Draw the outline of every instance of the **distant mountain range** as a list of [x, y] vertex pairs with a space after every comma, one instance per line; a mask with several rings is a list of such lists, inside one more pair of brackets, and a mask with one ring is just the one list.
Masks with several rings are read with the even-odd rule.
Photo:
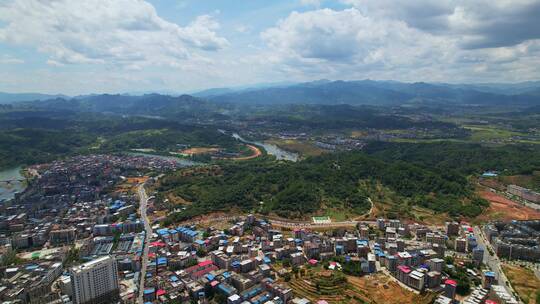
[[44, 100], [56, 98], [68, 98], [68, 96], [59, 94], [58, 95], [54, 95], [35, 93], [10, 93], [0, 92], [0, 104], [7, 104], [16, 102], [27, 101]]
[[155, 94], [148, 94], [139, 96], [102, 94], [100, 95], [91, 95], [69, 99], [61, 98], [52, 99], [41, 101], [18, 103], [22, 106], [30, 107], [45, 110], [60, 110], [78, 112], [97, 112], [136, 115], [163, 116], [174, 115], [187, 117], [207, 117], [215, 114], [221, 108], [219, 104], [214, 103], [188, 95], [174, 96]]
[[61, 95], [0, 93], [0, 103], [20, 103], [24, 101], [33, 101], [32, 106], [101, 112], [132, 113], [150, 115], [158, 115], [163, 112], [170, 113], [211, 110], [232, 105], [323, 104], [331, 105], [340, 104], [364, 105], [507, 105], [525, 107], [540, 106], [540, 81], [511, 84], [453, 84], [416, 82], [418, 83], [407, 83], [392, 81], [375, 81], [371, 80], [349, 81], [340, 81], [321, 80], [305, 83], [281, 83], [258, 85], [254, 87], [224, 88], [214, 88], [187, 95], [176, 96], [156, 94], [135, 95], [123, 94], [96, 94], [72, 97]]
[[531, 82], [516, 84], [493, 84], [463, 85], [420, 83], [406, 83], [391, 81], [374, 81], [370, 80], [352, 81], [334, 81], [322, 80], [313, 82], [302, 83], [285, 86], [231, 91], [223, 88], [215, 91], [206, 90], [214, 94], [209, 94], [204, 97], [211, 101], [253, 104], [351, 104], [383, 105], [420, 104], [467, 104], [471, 105], [504, 104], [521, 105], [526, 106], [540, 104], [540, 82]]

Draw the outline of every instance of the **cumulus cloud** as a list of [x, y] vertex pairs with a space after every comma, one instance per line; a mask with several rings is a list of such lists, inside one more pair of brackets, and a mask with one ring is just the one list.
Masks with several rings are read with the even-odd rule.
[[20, 0], [0, 4], [0, 19], [5, 25], [0, 25], [0, 42], [34, 47], [49, 56], [48, 63], [52, 65], [81, 64], [113, 64], [135, 69], [147, 65], [181, 66], [186, 60], [205, 60], [201, 52], [220, 50], [228, 45], [228, 41], [216, 33], [220, 25], [209, 15], [200, 16], [184, 27], [165, 20], [158, 16], [154, 7], [143, 0], [107, 0], [85, 1], [55, 0], [48, 1], [30, 0]]
[[471, 49], [513, 46], [529, 40], [540, 39], [540, 2], [536, 0], [478, 0], [474, 1], [462, 0], [441, 0], [437, 1], [423, 0], [412, 0], [408, 1], [388, 0], [371, 1], [367, 0], [343, 0], [344, 3], [349, 4], [372, 16], [401, 20], [410, 26], [427, 32], [460, 37], [460, 47]]
[[[282, 56], [305, 62], [316, 62], [338, 64], [382, 65], [407, 64], [421, 64], [420, 59], [426, 59], [434, 55], [441, 56], [446, 41], [421, 32], [408, 26], [402, 22], [389, 20], [384, 22], [377, 21], [364, 15], [356, 8], [352, 8], [339, 11], [328, 9], [321, 9], [303, 13], [293, 12], [285, 19], [280, 21], [277, 26], [269, 29], [262, 33], [262, 37], [272, 49]], [[422, 46], [434, 46], [430, 51], [437, 54], [430, 54], [423, 51]]]
[[[531, 79], [538, 75], [540, 68], [532, 63], [538, 62], [538, 40], [528, 39], [517, 44], [501, 47], [466, 47], [475, 39], [471, 28], [480, 28], [473, 23], [447, 19], [449, 14], [456, 16], [455, 10], [443, 2], [432, 5], [425, 5], [423, 12], [418, 5], [408, 4], [410, 13], [405, 11], [393, 12], [389, 11], [379, 12], [374, 8], [365, 6], [361, 8], [354, 7], [342, 10], [320, 9], [304, 12], [294, 12], [261, 34], [269, 49], [266, 58], [285, 74], [317, 78], [323, 77], [349, 79], [370, 77], [414, 81], [422, 80], [433, 81], [465, 81], [501, 77], [501, 70], [511, 71], [505, 78]], [[459, 31], [449, 30], [461, 22], [468, 25], [461, 25]], [[420, 20], [413, 22], [407, 19], [414, 13]]]

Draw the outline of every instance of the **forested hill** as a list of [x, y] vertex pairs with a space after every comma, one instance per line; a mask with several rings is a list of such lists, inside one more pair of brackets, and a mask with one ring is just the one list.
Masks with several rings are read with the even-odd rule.
[[[454, 171], [443, 171], [432, 168], [399, 161], [383, 161], [360, 152], [348, 152], [332, 154], [311, 158], [295, 163], [277, 163], [266, 160], [221, 164], [217, 174], [195, 174], [185, 175], [180, 172], [165, 177], [161, 182], [159, 192], [168, 195], [178, 196], [191, 203], [186, 210], [172, 215], [170, 220], [180, 220], [212, 211], [226, 211], [234, 207], [238, 207], [247, 212], [273, 212], [279, 215], [289, 217], [304, 217], [323, 209], [336, 209], [353, 214], [361, 214], [369, 210], [370, 205], [366, 198], [374, 194], [380, 185], [393, 196], [397, 196], [399, 203], [422, 206], [440, 212], [447, 212], [453, 216], [475, 216], [481, 213], [485, 202], [474, 197], [470, 184], [465, 176]], [[264, 202], [260, 208], [260, 201]]]
[[367, 146], [365, 151], [372, 156], [385, 161], [403, 161], [414, 164], [425, 166], [443, 171], [455, 171], [465, 175], [482, 173], [485, 170], [491, 170], [500, 172], [507, 175], [524, 174], [530, 174], [537, 170], [540, 170], [540, 150], [537, 145], [509, 145], [493, 147], [470, 143], [442, 142], [438, 143], [420, 144], [406, 143], [372, 142]]

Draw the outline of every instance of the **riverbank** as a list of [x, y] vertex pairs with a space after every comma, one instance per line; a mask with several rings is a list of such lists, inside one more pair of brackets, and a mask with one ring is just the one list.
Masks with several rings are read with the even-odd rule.
[[8, 201], [14, 198], [17, 193], [24, 191], [27, 185], [26, 178], [23, 174], [23, 168], [20, 166], [0, 171], [0, 202], [4, 201]]
[[261, 147], [265, 150], [267, 154], [274, 156], [278, 160], [284, 160], [296, 162], [300, 158], [299, 154], [282, 149], [276, 145], [264, 142], [246, 140], [237, 133], [232, 133], [232, 137], [244, 143], [253, 145]]
[[299, 154], [300, 157], [314, 156], [318, 156], [324, 153], [327, 153], [328, 151], [320, 148], [309, 142], [291, 139], [270, 139], [265, 141], [265, 143], [272, 144], [284, 150], [293, 152]]

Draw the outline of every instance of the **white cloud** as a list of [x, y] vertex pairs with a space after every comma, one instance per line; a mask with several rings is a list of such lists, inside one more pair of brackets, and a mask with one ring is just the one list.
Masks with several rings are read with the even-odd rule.
[[[336, 65], [344, 64], [348, 65], [352, 64], [364, 66], [373, 65], [379, 65], [390, 66], [400, 64], [413, 65], [434, 55], [442, 57], [446, 41], [411, 28], [402, 22], [392, 21], [381, 22], [365, 16], [356, 8], [338, 11], [327, 9], [316, 10], [303, 13], [293, 12], [285, 19], [280, 21], [276, 27], [269, 29], [262, 33], [262, 37], [271, 49], [284, 59], [292, 61], [300, 61], [306, 64], [326, 63]], [[432, 50], [435, 54], [430, 54], [422, 51], [425, 46], [435, 46]]]
[[364, 0], [342, 0], [342, 2], [350, 5], [373, 17], [400, 20], [412, 27], [420, 29], [427, 32], [458, 37], [460, 41], [460, 47], [472, 49], [511, 46], [516, 45], [528, 40], [540, 39], [540, 0], [477, 0], [473, 1], [465, 0], [440, 0], [436, 1], [424, 0], [411, 0], [407, 1], [391, 0], [380, 0], [376, 1]]
[[[530, 64], [539, 61], [538, 40], [525, 41], [513, 46], [495, 48], [471, 49], [462, 47], [463, 37], [459, 34], [426, 31], [399, 18], [373, 13], [373, 9], [361, 9], [354, 7], [343, 10], [321, 9], [299, 13], [295, 12], [262, 33], [261, 37], [268, 47], [263, 56], [284, 74], [293, 77], [317, 79], [318, 78], [353, 79], [363, 78], [392, 79], [410, 81], [474, 81], [495, 79], [518, 80], [537, 78], [540, 72], [540, 67]], [[444, 8], [429, 8], [428, 11], [446, 12]], [[508, 72], [501, 75], [501, 69]]]
[[0, 57], [0, 64], [20, 64], [24, 63], [24, 60], [17, 58], [14, 57], [10, 55], [3, 55], [1, 56]]
[[194, 64], [199, 61], [204, 61], [204, 52], [220, 50], [228, 45], [228, 41], [215, 32], [220, 26], [211, 16], [205, 15], [197, 17], [194, 21], [183, 27], [160, 18], [153, 6], [143, 0], [107, 0], [85, 1], [55, 0], [48, 1], [30, 0], [19, 0], [0, 5], [0, 18], [6, 25], [0, 28], [0, 42], [33, 47], [49, 56], [48, 63], [53, 65], [78, 64], [107, 64], [125, 66], [131, 68], [152, 65], [177, 66]]

